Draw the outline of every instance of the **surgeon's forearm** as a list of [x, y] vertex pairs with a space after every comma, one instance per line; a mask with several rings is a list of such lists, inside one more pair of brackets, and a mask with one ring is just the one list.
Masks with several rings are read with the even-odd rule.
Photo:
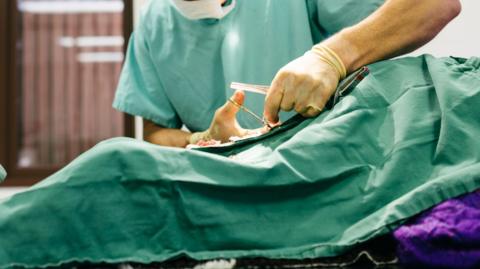
[[144, 139], [148, 142], [159, 145], [166, 146], [176, 147], [180, 147], [184, 148], [189, 144], [189, 140], [191, 135], [191, 133], [178, 129], [164, 128], [159, 126], [148, 120], [144, 120]]
[[336, 52], [344, 62], [347, 72], [351, 72], [359, 68], [364, 65], [377, 61], [393, 57], [410, 52], [423, 45], [435, 37], [440, 31], [444, 27], [454, 18], [460, 13], [461, 7], [459, 0], [387, 0], [384, 5], [368, 17], [356, 25], [345, 29], [322, 43]]

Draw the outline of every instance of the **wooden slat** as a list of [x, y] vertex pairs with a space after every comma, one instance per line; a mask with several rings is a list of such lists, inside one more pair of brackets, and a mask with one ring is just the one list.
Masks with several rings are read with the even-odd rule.
[[36, 21], [35, 15], [29, 14], [23, 14], [22, 19], [25, 26], [23, 32], [23, 43], [22, 74], [22, 109], [22, 137], [21, 150], [19, 153], [19, 160], [16, 160], [21, 165], [27, 165], [38, 162], [39, 158], [37, 146], [38, 144], [36, 133], [36, 102], [37, 98], [35, 82], [35, 30], [34, 25]]
[[[84, 63], [80, 63], [80, 80], [82, 81], [81, 85], [81, 105], [80, 109], [81, 113], [81, 145], [82, 151], [85, 151], [91, 147], [93, 142], [93, 138], [95, 133], [95, 106], [92, 100], [95, 94], [94, 89], [95, 85], [94, 78], [95, 74], [94, 63]], [[81, 35], [84, 36], [94, 35], [96, 31], [93, 19], [94, 14], [83, 14], [81, 18]], [[81, 52], [91, 52], [90, 49], [81, 48]]]
[[7, 83], [8, 75], [7, 77], [8, 68], [7, 70], [8, 63], [7, 56], [8, 44], [8, 33], [7, 29], [8, 19], [8, 1], [0, 1], [0, 162], [3, 166], [7, 166], [7, 156], [8, 138], [7, 123], [8, 119], [7, 115], [8, 111], [7, 106], [7, 101], [8, 97], [7, 88], [8, 87]]
[[[104, 139], [112, 136], [113, 135], [110, 130], [112, 109], [110, 103], [110, 93], [112, 90], [108, 77], [112, 75], [110, 71], [112, 63], [100, 63], [95, 66], [97, 66], [96, 79], [96, 86], [95, 90], [97, 111], [96, 118], [96, 129], [98, 130], [97, 139]], [[109, 23], [111, 17], [107, 14], [96, 16], [95, 22], [98, 36], [112, 36], [111, 26]], [[96, 52], [109, 51], [114, 51], [114, 48], [110, 47], [104, 48], [96, 48]]]
[[49, 77], [48, 67], [48, 60], [49, 32], [47, 31], [48, 23], [48, 17], [43, 15], [38, 15], [38, 19], [35, 32], [36, 38], [36, 48], [35, 52], [36, 64], [36, 78], [35, 82], [38, 94], [37, 97], [37, 114], [36, 135], [38, 139], [37, 149], [39, 154], [38, 164], [43, 166], [49, 163], [49, 148], [48, 144], [49, 138], [49, 84], [48, 75]]
[[[63, 75], [62, 84], [64, 95], [63, 93], [63, 98], [62, 102], [63, 104], [63, 108], [62, 113], [64, 118], [62, 122], [64, 130], [64, 136], [62, 138], [64, 145], [64, 150], [65, 158], [64, 163], [71, 161], [70, 154], [70, 147], [69, 124], [70, 120], [68, 116], [69, 108], [70, 106], [68, 100], [68, 95], [69, 91], [68, 86], [68, 76], [67, 78], [69, 67], [69, 59], [68, 55], [70, 48], [63, 48], [62, 51], [63, 57], [62, 61], [63, 69]], [[68, 27], [69, 23], [68, 19], [68, 15], [64, 14], [63, 13], [62, 18], [61, 33], [63, 37], [68, 37]]]
[[64, 25], [65, 15], [57, 15], [51, 15], [52, 19], [52, 37], [50, 42], [52, 50], [52, 59], [53, 65], [51, 71], [53, 74], [52, 88], [53, 93], [52, 118], [53, 131], [51, 139], [53, 146], [53, 164], [65, 164], [68, 160], [66, 156], [65, 144], [66, 128], [65, 128], [67, 120], [64, 108], [65, 93], [64, 84], [65, 76], [64, 55], [65, 47], [61, 47], [60, 40], [64, 35]]
[[[81, 148], [80, 143], [81, 139], [80, 128], [80, 101], [81, 91], [80, 84], [81, 86], [79, 64], [77, 60], [79, 49], [75, 46], [66, 50], [65, 57], [67, 61], [66, 68], [66, 100], [68, 107], [66, 112], [67, 116], [67, 145], [68, 159], [70, 160], [81, 154]], [[66, 14], [66, 36], [74, 38], [80, 36], [80, 16], [73, 14]]]
[[[112, 115], [112, 124], [111, 126], [112, 136], [119, 136], [124, 135], [124, 114], [118, 111], [113, 110]], [[111, 84], [110, 99], [110, 106], [111, 108], [114, 98], [115, 90], [117, 86], [123, 63], [119, 62], [114, 64], [112, 68], [112, 75], [109, 80]], [[118, 27], [118, 25], [123, 25], [124, 21], [123, 14], [113, 14], [111, 17], [111, 24], [112, 34], [116, 36], [124, 36], [123, 32], [124, 28]], [[118, 48], [118, 51], [123, 51], [123, 48]], [[123, 41], [128, 43], [128, 40]]]

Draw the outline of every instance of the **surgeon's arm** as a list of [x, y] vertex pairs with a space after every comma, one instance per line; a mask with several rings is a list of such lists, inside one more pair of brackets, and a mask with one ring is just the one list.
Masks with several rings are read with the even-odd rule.
[[226, 103], [216, 110], [209, 128], [206, 130], [199, 132], [191, 133], [178, 129], [165, 128], [157, 125], [150, 121], [144, 119], [144, 139], [148, 142], [164, 146], [181, 147], [185, 147], [189, 144], [195, 144], [202, 141], [207, 142], [212, 141], [227, 142], [231, 136], [235, 136], [240, 137], [251, 134], [252, 132], [256, 133], [263, 130], [251, 130], [242, 128], [239, 124], [236, 118], [236, 115], [240, 110], [239, 106], [243, 105], [245, 97], [245, 94], [241, 91], [236, 91]]
[[[461, 7], [459, 0], [387, 0], [381, 7], [368, 17], [356, 25], [346, 28], [320, 44], [332, 50], [344, 64], [347, 74], [365, 65], [381, 60], [393, 57], [412, 51], [426, 43], [435, 37], [443, 27], [460, 13]], [[273, 81], [265, 102], [265, 118], [271, 122], [277, 122], [279, 110], [293, 110], [307, 117], [315, 116], [319, 114], [334, 91], [343, 72], [322, 60], [313, 53], [308, 53], [291, 62], [278, 71]]]
[[144, 137], [145, 141], [155, 144], [164, 146], [177, 147], [185, 147], [189, 144], [189, 140], [192, 133], [177, 129], [167, 128], [159, 126], [152, 122], [144, 119]]
[[348, 72], [353, 71], [364, 65], [380, 60], [389, 58], [413, 51], [431, 40], [454, 18], [461, 12], [461, 5], [459, 0], [388, 0], [379, 9], [364, 20], [354, 26], [346, 28], [323, 43], [339, 55], [346, 67]]

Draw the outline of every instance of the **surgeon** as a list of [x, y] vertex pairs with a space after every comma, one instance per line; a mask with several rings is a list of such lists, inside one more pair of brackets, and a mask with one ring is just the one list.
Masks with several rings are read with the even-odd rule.
[[[144, 118], [144, 137], [149, 142], [166, 146], [182, 147], [202, 141], [213, 140], [227, 141], [230, 136], [244, 136], [252, 129], [261, 127], [256, 119], [245, 113], [238, 113], [239, 109], [234, 103], [225, 101], [231, 97], [235, 103], [246, 106], [273, 124], [285, 119], [295, 112], [307, 117], [313, 117], [319, 114], [336, 88], [339, 81], [353, 71], [364, 65], [410, 52], [428, 42], [460, 12], [461, 6], [459, 0], [374, 0], [362, 1], [348, 0], [334, 1], [310, 0], [296, 1], [288, 0], [242, 1], [202, 0], [192, 1], [170, 0], [166, 1], [151, 1], [143, 10], [138, 27], [132, 35], [113, 105], [116, 109]], [[271, 85], [266, 96], [253, 93], [234, 92], [228, 88], [232, 81]]]

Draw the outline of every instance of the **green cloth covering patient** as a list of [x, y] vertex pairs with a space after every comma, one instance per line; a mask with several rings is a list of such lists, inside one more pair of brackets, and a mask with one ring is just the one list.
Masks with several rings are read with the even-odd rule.
[[131, 139], [117, 138], [102, 142], [41, 183], [0, 203], [0, 268], [18, 265], [38, 267], [75, 261], [104, 262], [128, 261], [146, 263], [162, 261], [182, 255], [203, 259], [254, 256], [298, 259], [339, 255], [358, 243], [391, 231], [406, 219], [444, 200], [480, 188], [480, 59], [436, 58], [428, 56], [380, 62], [369, 66], [371, 73], [331, 110], [270, 135], [220, 150], [190, 150], [163, 147]]

